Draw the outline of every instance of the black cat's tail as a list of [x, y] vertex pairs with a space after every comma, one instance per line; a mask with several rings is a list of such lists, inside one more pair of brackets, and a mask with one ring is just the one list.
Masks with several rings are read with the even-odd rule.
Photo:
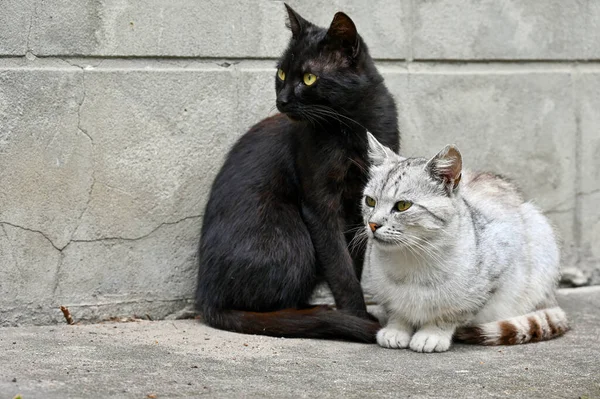
[[240, 333], [291, 338], [307, 338], [336, 339], [369, 343], [376, 343], [376, 333], [381, 328], [378, 322], [347, 314], [340, 311], [336, 311], [327, 306], [321, 305], [303, 309], [286, 309], [270, 312], [254, 312], [244, 311], [207, 309], [205, 306], [201, 319], [211, 327]]

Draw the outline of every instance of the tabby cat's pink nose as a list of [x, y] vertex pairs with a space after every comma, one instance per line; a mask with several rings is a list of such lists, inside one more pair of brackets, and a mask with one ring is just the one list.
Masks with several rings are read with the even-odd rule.
[[375, 232], [380, 226], [381, 228], [381, 226], [375, 223], [369, 223], [369, 226], [372, 232]]

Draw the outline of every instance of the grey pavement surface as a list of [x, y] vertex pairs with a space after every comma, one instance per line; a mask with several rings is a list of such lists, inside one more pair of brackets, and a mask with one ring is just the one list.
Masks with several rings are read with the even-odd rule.
[[0, 327], [0, 398], [12, 398], [19, 393], [24, 398], [88, 398], [123, 397], [127, 398], [238, 397], [376, 397], [502, 398], [600, 398], [600, 286], [561, 290], [559, 301], [572, 320], [573, 328], [566, 336], [552, 341], [512, 347], [485, 347], [457, 345], [444, 354], [422, 354], [404, 350], [391, 350], [372, 345], [328, 341], [274, 338], [236, 334], [212, 329], [194, 320], [159, 321], [32, 327]]

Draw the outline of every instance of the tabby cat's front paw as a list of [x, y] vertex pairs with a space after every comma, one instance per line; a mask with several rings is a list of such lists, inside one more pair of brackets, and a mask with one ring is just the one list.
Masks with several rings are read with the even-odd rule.
[[445, 352], [451, 347], [452, 334], [449, 335], [442, 331], [419, 331], [415, 333], [410, 341], [410, 349], [417, 352], [424, 352], [428, 353], [435, 352]]
[[398, 349], [407, 348], [411, 339], [411, 336], [409, 332], [392, 328], [387, 328], [387, 327], [378, 331], [376, 338], [379, 345], [383, 347], [388, 348]]

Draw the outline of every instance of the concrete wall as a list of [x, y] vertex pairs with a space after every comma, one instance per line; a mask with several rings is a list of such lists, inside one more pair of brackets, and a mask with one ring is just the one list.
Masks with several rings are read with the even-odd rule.
[[[284, 7], [280, 1], [186, 0], [92, 0], [84, 1], [0, 0], [0, 325], [53, 323], [62, 319], [58, 305], [68, 305], [78, 320], [120, 315], [164, 317], [183, 308], [193, 295], [196, 269], [195, 254], [203, 210], [209, 187], [229, 146], [251, 125], [274, 111], [274, 61], [287, 42]], [[336, 10], [344, 10], [354, 19], [398, 101], [404, 155], [432, 154], [448, 142], [458, 143], [469, 167], [490, 169], [512, 177], [551, 218], [563, 239], [563, 266], [576, 284], [600, 283], [600, 1], [565, 1], [456, 0], [289, 1], [304, 17], [326, 26]]]

